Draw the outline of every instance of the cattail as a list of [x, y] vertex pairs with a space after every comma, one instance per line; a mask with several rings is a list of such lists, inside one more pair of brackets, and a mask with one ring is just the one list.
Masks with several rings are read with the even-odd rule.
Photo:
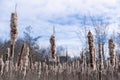
[[103, 66], [103, 62], [102, 49], [102, 44], [100, 43], [98, 44], [99, 52], [99, 65], [100, 63], [99, 68], [99, 80], [102, 80], [102, 72]]
[[83, 49], [81, 53], [80, 52], [80, 57], [83, 63], [84, 52]]
[[80, 63], [77, 59], [76, 64], [77, 69], [81, 68], [80, 67]]
[[115, 69], [118, 69], [118, 65], [119, 61], [117, 55], [115, 55]]
[[48, 65], [46, 63], [46, 70], [45, 68], [46, 73], [47, 77], [49, 73], [48, 69]]
[[5, 55], [5, 59], [6, 61], [9, 60], [10, 54], [10, 48], [7, 48], [7, 53]]
[[7, 72], [9, 71], [9, 60], [8, 60], [6, 61], [5, 62], [5, 69], [4, 67], [6, 73]]
[[120, 74], [120, 61], [118, 64], [118, 71]]
[[66, 63], [68, 63], [68, 50], [66, 50]]
[[2, 55], [0, 55], [0, 75], [2, 75], [3, 74], [4, 64], [2, 57]]
[[23, 78], [24, 76], [25, 78], [27, 69], [29, 61], [28, 55], [29, 57], [29, 48], [28, 46], [25, 50], [25, 53], [23, 55], [23, 60], [22, 58], [23, 64]]
[[53, 31], [53, 34], [50, 39], [51, 48], [52, 58], [53, 59], [55, 60], [56, 58], [56, 44], [55, 35]]
[[22, 56], [25, 44], [23, 44], [21, 49], [18, 62], [18, 66], [20, 66], [22, 62]]
[[110, 62], [113, 67], [115, 66], [115, 46], [114, 41], [115, 40], [111, 39], [109, 41], [109, 52], [110, 58]]
[[10, 48], [7, 48], [7, 53], [5, 57], [6, 57], [5, 66], [4, 68], [6, 73], [7, 72], [9, 71], [9, 60], [10, 52]]
[[109, 70], [111, 66], [110, 65], [110, 58], [108, 58], [106, 62], [107, 66], [108, 71]]
[[62, 65], [60, 64], [58, 64], [58, 72], [61, 73], [62, 73]]
[[82, 61], [82, 66], [81, 64], [82, 68], [82, 72], [85, 72], [87, 67], [86, 59], [85, 56], [83, 56]]
[[99, 62], [100, 64], [99, 69], [102, 70], [104, 66], [103, 64], [103, 60], [102, 49], [102, 44], [100, 43], [98, 44], [99, 52]]
[[41, 62], [39, 62], [38, 67], [38, 78], [40, 78], [41, 74], [42, 70], [41, 72]]
[[84, 72], [87, 66], [86, 59], [83, 53], [83, 50], [81, 54], [80, 54], [82, 62], [82, 66], [81, 64], [82, 68], [82, 72]]
[[18, 17], [16, 12], [14, 13], [12, 13], [11, 16], [11, 25], [10, 23], [11, 31], [11, 44], [15, 44], [16, 40], [17, 42], [18, 32]]
[[12, 70], [14, 65], [13, 64], [14, 54], [14, 50], [15, 42], [17, 41], [18, 33], [18, 17], [16, 11], [15, 12], [11, 14], [10, 28], [11, 28], [10, 34], [11, 40], [10, 54], [9, 61], [9, 69], [11, 73], [9, 74], [12, 75], [12, 71], [14, 70]]
[[[15, 42], [17, 41], [18, 33], [18, 17], [16, 12], [15, 12], [11, 14], [11, 21], [10, 25], [11, 29], [10, 33], [11, 37], [11, 45], [10, 56], [10, 60], [13, 61], [14, 55], [14, 50]], [[12, 65], [12, 61], [10, 64]]]
[[15, 63], [14, 70], [17, 71], [18, 71], [18, 63]]
[[89, 31], [88, 34], [88, 39], [89, 47], [90, 59], [90, 66], [94, 71], [96, 67], [95, 57], [96, 59], [95, 54], [94, 41], [92, 33]]
[[60, 57], [58, 55], [57, 57], [57, 65], [59, 65], [60, 61]]
[[39, 68], [37, 67], [39, 67], [39, 63], [36, 61], [35, 61], [34, 66], [34, 71], [33, 69], [34, 73], [35, 74], [39, 74], [37, 73]]

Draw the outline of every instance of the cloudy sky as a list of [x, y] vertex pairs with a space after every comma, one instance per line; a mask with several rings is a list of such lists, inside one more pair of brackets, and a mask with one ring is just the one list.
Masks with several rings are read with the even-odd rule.
[[82, 32], [84, 31], [84, 27], [83, 24], [85, 20], [87, 24], [84, 26], [89, 26], [90, 21], [88, 17], [90, 16], [94, 16], [98, 20], [104, 19], [105, 22], [109, 22], [109, 33], [113, 33], [113, 32], [118, 30], [119, 23], [120, 19], [120, 1], [118, 0], [0, 0], [0, 38], [1, 40], [10, 39], [9, 37], [10, 27], [10, 18], [11, 12], [14, 12], [15, 10], [15, 4], [17, 4], [17, 10], [19, 21], [19, 37], [22, 37], [23, 33], [22, 32], [24, 31], [25, 27], [31, 25], [33, 30], [33, 37], [41, 35], [43, 36], [38, 42], [40, 46], [41, 46], [43, 47], [51, 45], [49, 43], [49, 39], [52, 33], [52, 27], [55, 26], [56, 32], [57, 46], [59, 46], [61, 45], [68, 48], [69, 52], [69, 54], [73, 56], [78, 54], [82, 48], [83, 47], [81, 47], [84, 40], [85, 39], [80, 40], [77, 35], [76, 32], [76, 31], [80, 31], [81, 32], [81, 36], [83, 36]]

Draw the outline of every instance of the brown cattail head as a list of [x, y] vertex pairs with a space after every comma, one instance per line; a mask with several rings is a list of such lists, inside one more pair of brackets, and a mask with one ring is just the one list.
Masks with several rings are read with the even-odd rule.
[[55, 59], [56, 57], [56, 46], [55, 35], [53, 34], [50, 39], [51, 48], [52, 58]]
[[11, 23], [10, 24], [11, 30], [10, 35], [11, 33], [11, 44], [15, 44], [16, 40], [17, 42], [18, 32], [18, 17], [16, 12], [14, 13], [12, 13], [11, 16]]
[[93, 42], [93, 36], [91, 32], [89, 30], [88, 34], [88, 38], [89, 42]]
[[88, 34], [88, 41], [89, 47], [90, 59], [90, 66], [94, 71], [96, 67], [95, 57], [96, 59], [95, 54], [94, 41], [92, 33], [89, 31]]
[[103, 60], [102, 49], [102, 44], [100, 43], [98, 44], [99, 54], [99, 62], [100, 64], [99, 69], [102, 70], [104, 66], [103, 64]]
[[114, 40], [113, 39], [109, 39], [109, 52], [110, 58], [110, 62], [112, 66], [115, 66], [115, 47]]

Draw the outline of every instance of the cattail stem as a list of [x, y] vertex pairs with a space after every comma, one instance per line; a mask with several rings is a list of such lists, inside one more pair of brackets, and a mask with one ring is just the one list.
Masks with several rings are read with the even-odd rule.
[[14, 58], [14, 44], [11, 44], [10, 51], [10, 60]]
[[9, 69], [11, 72], [10, 74], [12, 74], [12, 69], [13, 64], [14, 52], [14, 44], [11, 44], [10, 51], [9, 64]]

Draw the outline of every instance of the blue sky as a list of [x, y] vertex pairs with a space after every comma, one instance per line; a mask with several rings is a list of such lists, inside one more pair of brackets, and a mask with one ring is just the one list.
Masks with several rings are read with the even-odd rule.
[[[108, 22], [110, 23], [108, 27], [109, 27], [108, 31], [110, 35], [111, 34], [115, 31], [117, 32], [119, 27], [120, 19], [120, 1], [118, 0], [0, 0], [0, 37], [2, 40], [7, 39], [9, 39], [10, 25], [10, 18], [11, 12], [14, 12], [14, 8], [16, 3], [17, 3], [17, 10], [19, 22], [19, 37], [20, 37], [24, 34], [22, 33], [26, 26], [27, 26], [31, 25], [34, 33], [31, 35], [36, 36], [42, 35], [43, 37], [38, 41], [39, 45], [45, 47], [50, 45], [49, 43], [49, 39], [52, 33], [52, 27], [55, 26], [56, 30], [57, 46], [59, 46], [61, 45], [68, 48], [69, 52], [69, 54], [73, 56], [78, 55], [78, 54], [82, 48], [84, 41], [85, 43], [84, 34], [81, 32], [84, 32], [84, 28], [83, 23], [85, 18], [83, 17], [86, 16], [86, 23], [88, 24], [87, 30], [91, 30], [93, 28], [88, 28], [91, 27], [90, 22], [89, 16], [94, 16], [98, 19], [103, 19]], [[82, 38], [80, 41], [76, 34], [76, 30], [77, 32], [79, 30], [81, 33]]]

